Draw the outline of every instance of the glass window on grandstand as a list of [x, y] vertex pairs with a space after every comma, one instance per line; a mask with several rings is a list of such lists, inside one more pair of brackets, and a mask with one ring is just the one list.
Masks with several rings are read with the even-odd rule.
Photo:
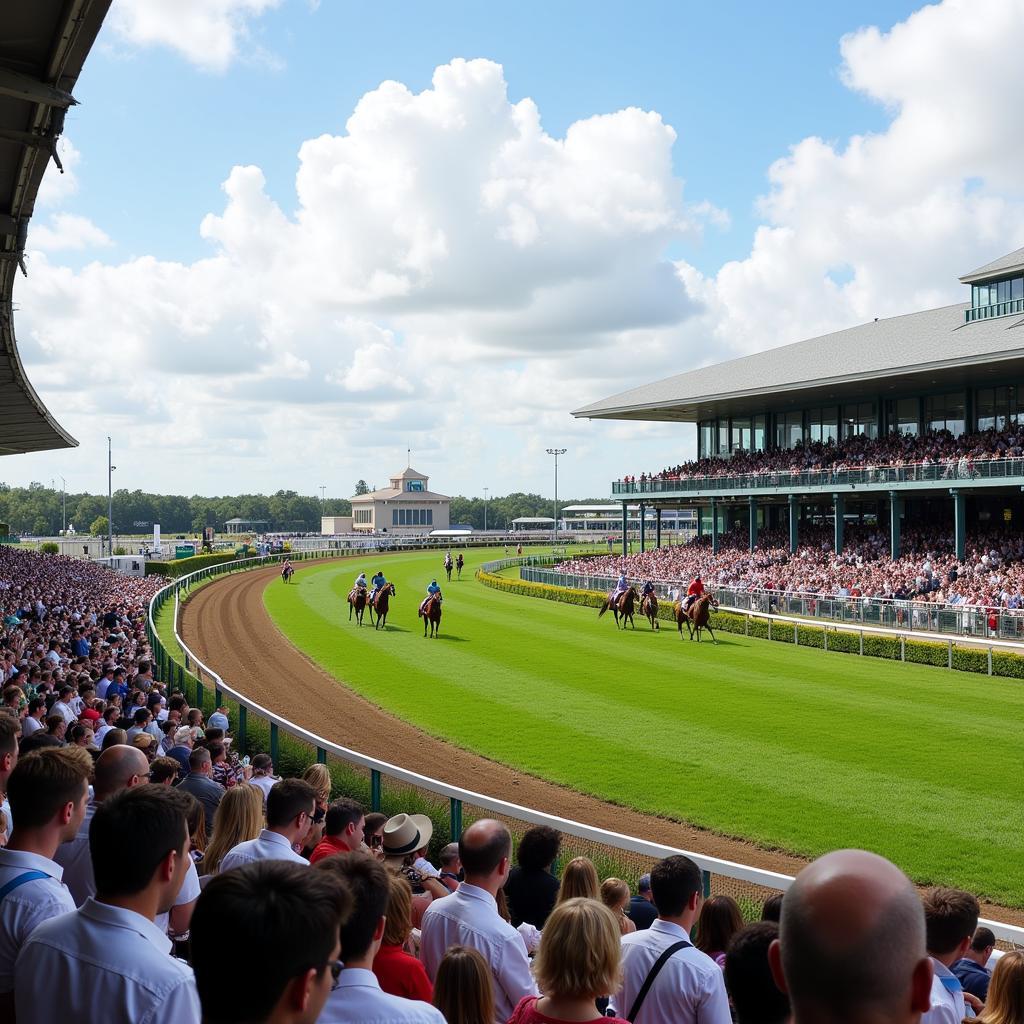
[[730, 436], [729, 431], [729, 422], [728, 418], [723, 418], [718, 421], [718, 455], [728, 456], [730, 450], [729, 445]]
[[734, 452], [741, 450], [749, 452], [752, 447], [752, 430], [750, 417], [735, 417], [731, 420], [732, 434], [732, 441], [731, 450]]
[[701, 422], [699, 430], [699, 456], [702, 458], [714, 456], [716, 454], [715, 443], [715, 420]]
[[802, 412], [777, 413], [776, 420], [776, 448], [791, 449], [798, 446], [803, 441], [803, 416]]
[[857, 437], [863, 435], [870, 439], [876, 439], [878, 435], [878, 429], [876, 405], [873, 401], [863, 403], [851, 404], [843, 406], [842, 415], [842, 437], [847, 438]]
[[767, 419], [766, 415], [763, 414], [754, 416], [752, 420], [753, 426], [752, 444], [754, 451], [764, 451], [766, 447], [766, 425]]
[[948, 394], [927, 396], [924, 401], [924, 421], [927, 430], [933, 431], [947, 430], [955, 436], [963, 435], [965, 428], [965, 402], [963, 392]]
[[361, 524], [371, 524], [373, 520], [373, 509], [357, 509], [354, 513], [354, 523]]
[[977, 430], [995, 429], [1001, 431], [1024, 420], [1024, 411], [1018, 408], [1018, 389], [1014, 386], [977, 389], [976, 398]]
[[896, 432], [903, 434], [915, 436], [920, 432], [920, 402], [917, 397], [894, 400], [890, 399], [886, 401], [885, 407], [886, 411], [886, 434]]
[[396, 526], [432, 526], [432, 509], [402, 508], [393, 510], [392, 524]]
[[809, 441], [826, 443], [830, 441], [834, 442], [838, 440], [838, 408], [834, 406], [829, 406], [807, 410], [807, 437]]

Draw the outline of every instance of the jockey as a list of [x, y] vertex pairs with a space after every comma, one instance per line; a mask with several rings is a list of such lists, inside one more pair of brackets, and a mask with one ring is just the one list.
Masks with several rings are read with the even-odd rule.
[[365, 572], [361, 572], [357, 577], [354, 583], [354, 589], [360, 589], [365, 591], [368, 587]]
[[655, 593], [655, 589], [652, 581], [649, 580], [644, 583], [641, 593], [642, 598], [645, 598]]
[[373, 588], [370, 597], [370, 601], [373, 602], [379, 592], [387, 583], [385, 576], [379, 569], [376, 574], [372, 577], [371, 582]]
[[433, 579], [427, 588], [427, 595], [421, 603], [419, 611], [423, 614], [427, 604], [430, 599], [436, 595], [440, 604], [443, 600], [441, 593], [441, 589], [436, 579]]
[[610, 604], [614, 604], [619, 598], [623, 594], [629, 589], [629, 585], [626, 573], [622, 571], [614, 589], [609, 595], [608, 600]]
[[457, 556], [456, 563], [457, 567], [461, 568], [463, 566], [464, 562], [463, 554], [461, 553]]
[[688, 610], [697, 598], [704, 595], [705, 587], [698, 573], [688, 587], [686, 599], [684, 603], [684, 610]]

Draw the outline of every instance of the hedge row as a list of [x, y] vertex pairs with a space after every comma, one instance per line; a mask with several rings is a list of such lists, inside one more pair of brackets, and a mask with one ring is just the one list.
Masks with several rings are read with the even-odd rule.
[[237, 559], [239, 557], [236, 551], [197, 555], [173, 561], [146, 561], [145, 566], [146, 575], [159, 575], [174, 579], [191, 572]]
[[[863, 654], [870, 657], [944, 667], [948, 666], [949, 650], [947, 643], [912, 639], [904, 639], [902, 659], [900, 637], [871, 634], [840, 630], [828, 630], [827, 645], [829, 651], [859, 654], [863, 642]], [[486, 586], [512, 594], [562, 602], [579, 606], [598, 608], [605, 602], [606, 594], [512, 579], [480, 570], [475, 575]], [[735, 633], [786, 643], [794, 643], [794, 623], [773, 621], [720, 610], [714, 614], [713, 627], [716, 632]], [[988, 674], [988, 651], [980, 648], [953, 645], [952, 666], [956, 670]], [[992, 651], [992, 675], [1024, 679], [1024, 657], [1010, 653]], [[811, 625], [796, 625], [795, 635], [798, 646], [822, 649], [826, 646], [824, 627]], [[659, 619], [674, 622], [673, 608], [663, 600], [659, 605]]]

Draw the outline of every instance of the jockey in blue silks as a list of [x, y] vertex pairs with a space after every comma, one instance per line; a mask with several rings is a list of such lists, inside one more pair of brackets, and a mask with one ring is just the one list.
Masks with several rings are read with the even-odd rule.
[[641, 592], [641, 596], [645, 598], [655, 592], [655, 589], [652, 581], [648, 580], [644, 585]]
[[357, 577], [354, 583], [354, 589], [359, 589], [366, 590], [368, 586], [365, 574], [365, 572], [361, 572]]
[[373, 588], [370, 597], [371, 604], [374, 600], [379, 592], [387, 583], [386, 579], [383, 573], [378, 570], [376, 574], [372, 577], [371, 582]]
[[419, 610], [421, 615], [423, 614], [428, 601], [436, 595], [440, 604], [443, 600], [441, 593], [441, 589], [435, 578], [427, 587], [427, 595], [421, 603]]
[[614, 604], [629, 588], [629, 583], [625, 571], [622, 571], [615, 587], [608, 597], [609, 604]]

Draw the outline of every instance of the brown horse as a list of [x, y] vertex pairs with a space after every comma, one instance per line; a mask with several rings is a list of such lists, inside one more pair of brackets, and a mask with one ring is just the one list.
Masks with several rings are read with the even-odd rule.
[[658, 613], [659, 602], [656, 594], [653, 592], [643, 598], [641, 605], [641, 610], [643, 615], [647, 618], [650, 623], [652, 630], [659, 630], [660, 626], [657, 619]]
[[363, 588], [353, 588], [349, 593], [347, 598], [350, 608], [349, 622], [355, 613], [357, 625], [361, 626], [364, 614], [367, 604], [367, 591]]
[[[390, 596], [396, 596], [396, 590], [393, 583], [387, 583], [376, 595], [370, 607], [370, 613], [371, 621], [377, 629], [385, 628], [389, 608]], [[373, 620], [376, 613], [376, 621]]]
[[442, 604], [439, 595], [433, 594], [420, 606], [418, 614], [424, 619], [424, 637], [427, 637], [428, 622], [430, 627], [430, 637], [434, 638], [438, 635], [442, 612]]
[[635, 629], [633, 619], [635, 606], [639, 601], [639, 595], [635, 587], [630, 587], [616, 599], [609, 597], [600, 608], [598, 618], [602, 617], [609, 609], [613, 612], [617, 628], [619, 628], [619, 620], [622, 619], [622, 629], [627, 628], [627, 623]]
[[681, 638], [683, 624], [685, 621], [691, 641], [696, 634], [697, 642], [701, 640], [701, 631], [705, 629], [709, 632], [714, 644], [718, 644], [710, 624], [710, 611], [718, 608], [718, 601], [710, 594], [705, 594], [694, 601], [688, 609], [684, 609], [682, 600], [674, 603], [674, 611], [678, 630]]

